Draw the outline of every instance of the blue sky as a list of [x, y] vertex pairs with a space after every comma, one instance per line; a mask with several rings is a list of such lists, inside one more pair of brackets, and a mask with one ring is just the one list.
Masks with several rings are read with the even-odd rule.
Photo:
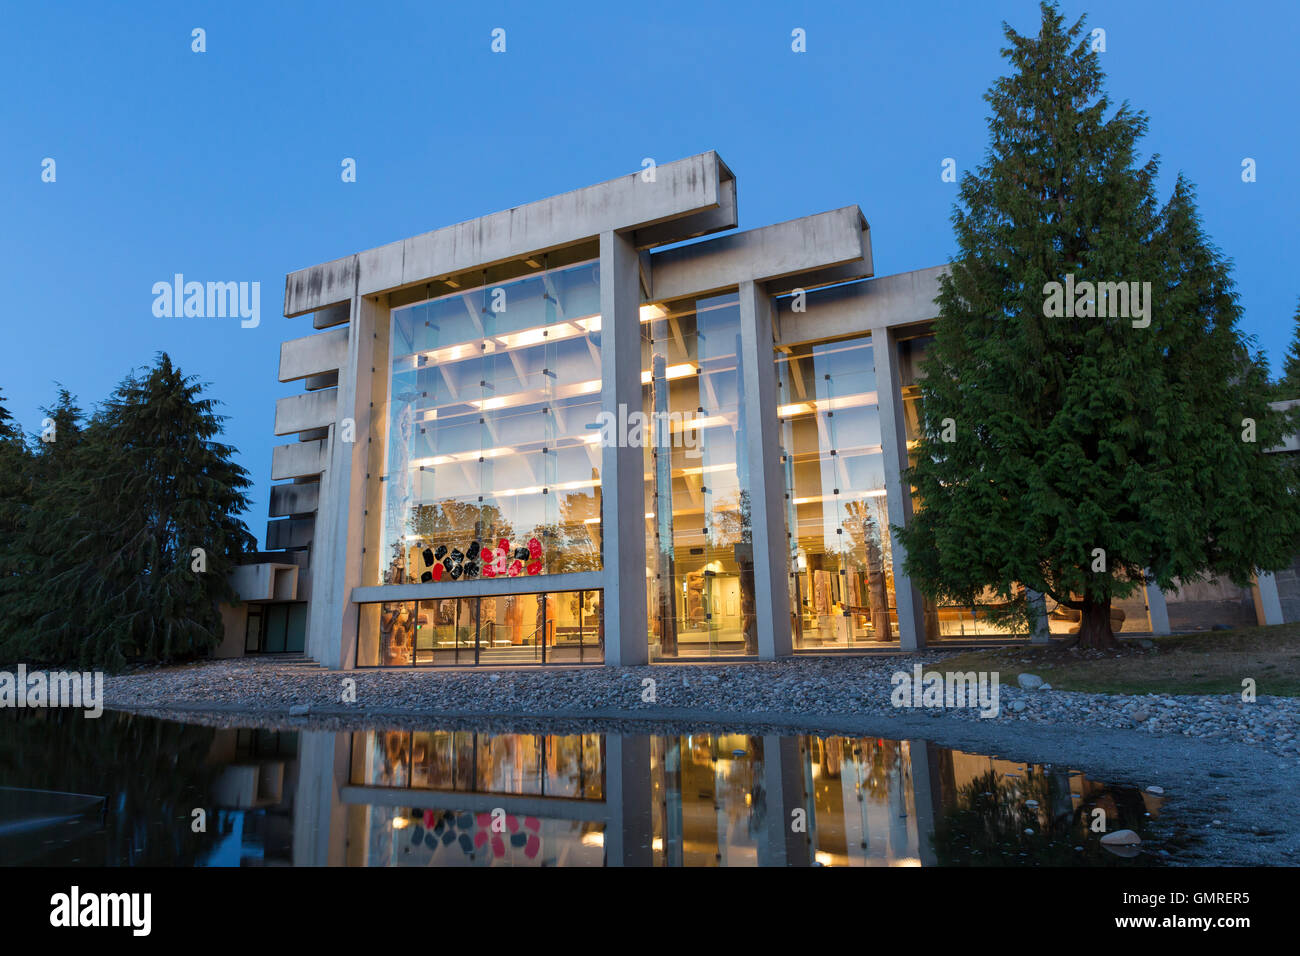
[[[165, 349], [227, 406], [229, 436], [257, 483], [247, 521], [260, 541], [264, 534], [275, 399], [299, 388], [277, 383], [278, 342], [310, 333], [310, 319], [280, 316], [287, 271], [637, 170], [645, 156], [663, 162], [715, 148], [738, 176], [741, 229], [858, 203], [871, 223], [877, 275], [944, 263], [954, 250], [949, 219], [957, 188], [939, 178], [945, 156], [965, 170], [980, 160], [987, 140], [983, 91], [1003, 72], [1001, 21], [1028, 32], [1039, 20], [1035, 2], [681, 3], [172, 3], [9, 5], [0, 37], [0, 267], [6, 301], [0, 381], [9, 409], [30, 432], [61, 382], [87, 406], [105, 397], [125, 373]], [[1161, 154], [1163, 196], [1180, 169], [1196, 184], [1207, 230], [1235, 266], [1245, 325], [1279, 368], [1300, 289], [1295, 257], [1300, 191], [1297, 187], [1300, 3], [1068, 2], [1063, 10], [1106, 30], [1108, 90], [1151, 115], [1145, 150]], [[262, 324], [245, 330], [233, 319], [155, 318], [151, 286], [179, 272], [199, 281], [260, 281]], [[798, 26], [807, 32], [807, 53], [791, 53], [790, 34]], [[1242, 157], [1258, 161], [1258, 181], [1241, 182]], [[506, 29], [506, 54], [488, 49], [494, 27]], [[340, 181], [342, 158], [357, 160], [357, 182]], [[190, 52], [194, 27], [206, 29], [207, 53]], [[40, 181], [45, 157], [57, 161], [55, 183]]]

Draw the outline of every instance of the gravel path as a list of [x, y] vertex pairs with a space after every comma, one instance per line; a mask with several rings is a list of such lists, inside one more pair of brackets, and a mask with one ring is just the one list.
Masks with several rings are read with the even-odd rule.
[[[106, 679], [106, 706], [126, 710], [238, 710], [250, 714], [283, 715], [308, 709], [312, 715], [373, 717], [387, 714], [540, 715], [574, 716], [619, 713], [640, 718], [671, 718], [678, 712], [721, 712], [748, 715], [754, 722], [775, 714], [807, 718], [809, 725], [828, 717], [903, 716], [890, 700], [892, 674], [915, 666], [942, 671], [944, 653], [919, 656], [800, 658], [774, 663], [667, 665], [627, 668], [540, 668], [505, 671], [400, 670], [336, 672], [249, 658], [135, 673]], [[1263, 697], [1249, 704], [1235, 696], [1108, 695], [1019, 688], [1014, 673], [1000, 674], [999, 717], [982, 718], [975, 708], [926, 708], [910, 711], [934, 719], [945, 718], [1006, 725], [1040, 724], [1136, 730], [1157, 737], [1177, 736], [1244, 743], [1300, 766], [1300, 699]], [[345, 680], [355, 681], [355, 702], [344, 703]]]

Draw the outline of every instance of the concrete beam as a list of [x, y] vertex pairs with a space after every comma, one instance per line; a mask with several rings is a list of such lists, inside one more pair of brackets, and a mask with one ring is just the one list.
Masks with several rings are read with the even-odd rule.
[[598, 589], [603, 586], [602, 572], [574, 572], [509, 578], [480, 579], [354, 587], [350, 598], [353, 603], [367, 603], [381, 601], [433, 600], [447, 598], [466, 598]]
[[[357, 295], [366, 296], [563, 247], [607, 232], [636, 230], [718, 209], [728, 201], [725, 181], [735, 179], [715, 152], [711, 151], [656, 167], [654, 182], [645, 182], [640, 171], [619, 178], [451, 226], [295, 272], [286, 277], [284, 314], [288, 317], [319, 310]], [[696, 218], [684, 231], [697, 234], [702, 222]]]
[[854, 263], [870, 263], [870, 246], [865, 219], [856, 205], [773, 225], [719, 237], [712, 240], [651, 253], [652, 299], [658, 301], [713, 292], [747, 281], [763, 282]]
[[320, 486], [318, 482], [307, 482], [277, 485], [271, 487], [269, 513], [270, 517], [279, 517], [310, 514], [317, 510]]
[[315, 520], [312, 516], [303, 518], [285, 518], [268, 521], [265, 543], [267, 550], [280, 550], [304, 548], [309, 547], [313, 541]]
[[858, 333], [867, 328], [898, 328], [930, 321], [937, 317], [938, 307], [934, 302], [939, 290], [939, 277], [947, 270], [946, 265], [880, 277], [849, 285], [843, 285], [809, 293], [804, 300], [805, 311], [794, 312], [794, 299], [780, 299], [777, 303], [777, 340], [781, 344], [821, 341]]
[[349, 327], [343, 326], [332, 330], [282, 342], [280, 348], [279, 381], [286, 382], [331, 372], [335, 373], [346, 360]]
[[280, 436], [333, 425], [336, 421], [338, 389], [329, 389], [289, 396], [277, 400], [275, 417], [274, 434]]
[[297, 565], [290, 563], [265, 563], [239, 565], [234, 568], [227, 579], [240, 601], [251, 603], [275, 601], [292, 601], [296, 599], [297, 581], [299, 570]]
[[317, 329], [325, 329], [348, 323], [350, 316], [350, 301], [344, 301], [337, 304], [316, 311], [313, 316], [313, 326]]
[[274, 446], [272, 450], [272, 480], [280, 480], [318, 475], [326, 468], [323, 456], [323, 440], [314, 440], [284, 445]]
[[668, 243], [684, 241], [719, 232], [736, 228], [738, 224], [738, 212], [736, 194], [736, 183], [734, 179], [723, 179], [719, 207], [668, 222], [639, 229], [633, 233], [632, 240], [635, 247], [640, 250]]

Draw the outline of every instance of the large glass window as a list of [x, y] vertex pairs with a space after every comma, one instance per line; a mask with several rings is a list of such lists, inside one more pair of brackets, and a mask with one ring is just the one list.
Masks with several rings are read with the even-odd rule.
[[357, 666], [497, 666], [513, 664], [593, 663], [603, 660], [603, 615], [600, 589], [541, 593], [367, 603], [359, 605]]
[[864, 643], [897, 639], [896, 617], [879, 411], [870, 335], [836, 342], [783, 348], [776, 353], [779, 389], [777, 410], [785, 484], [788, 561], [794, 647], [798, 649], [847, 647]]
[[757, 653], [750, 505], [748, 493], [747, 429], [761, 424], [744, 421], [742, 380], [739, 367], [740, 331], [738, 296], [735, 292], [642, 307], [643, 407], [648, 433], [645, 443], [649, 639], [652, 659]]
[[600, 433], [587, 426], [597, 423], [601, 397], [599, 270], [596, 261], [549, 270], [537, 259], [538, 273], [494, 284], [485, 272], [481, 285], [392, 310], [388, 326], [375, 334], [376, 367], [387, 365], [387, 380], [377, 376], [372, 415], [365, 584], [375, 585], [538, 575], [600, 569]]

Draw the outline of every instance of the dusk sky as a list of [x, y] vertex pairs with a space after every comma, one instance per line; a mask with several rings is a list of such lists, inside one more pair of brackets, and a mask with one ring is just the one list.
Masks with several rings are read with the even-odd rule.
[[[883, 275], [945, 263], [955, 249], [949, 218], [958, 188], [939, 176], [946, 156], [963, 172], [981, 161], [987, 141], [985, 90], [1003, 73], [1001, 22], [1036, 31], [1037, 2], [955, 2], [800, 4], [277, 3], [10, 4], [0, 36], [0, 183], [0, 251], [7, 302], [0, 379], [6, 404], [27, 432], [35, 431], [60, 382], [88, 408], [161, 349], [207, 383], [230, 417], [226, 433], [255, 482], [247, 523], [260, 542], [265, 536], [275, 399], [301, 390], [301, 383], [277, 384], [279, 342], [311, 333], [311, 319], [281, 316], [286, 272], [638, 170], [646, 156], [662, 163], [714, 148], [736, 174], [742, 230], [856, 203], [871, 224], [875, 271]], [[1195, 184], [1207, 232], [1233, 264], [1247, 331], [1279, 371], [1300, 292], [1295, 243], [1300, 212], [1297, 183], [1300, 3], [1066, 2], [1064, 12], [1105, 30], [1108, 92], [1150, 115], [1145, 151], [1161, 155], [1161, 199], [1180, 170]], [[239, 319], [155, 318], [151, 286], [178, 273], [191, 280], [261, 282], [261, 325], [241, 329]], [[193, 28], [206, 30], [206, 53], [191, 52]], [[790, 50], [794, 28], [806, 30], [807, 53]], [[496, 27], [506, 29], [506, 53], [489, 50]], [[341, 181], [341, 162], [356, 159], [357, 182]], [[1257, 163], [1257, 182], [1242, 182], [1242, 160]], [[41, 181], [45, 158], [55, 160], [56, 181]]]

